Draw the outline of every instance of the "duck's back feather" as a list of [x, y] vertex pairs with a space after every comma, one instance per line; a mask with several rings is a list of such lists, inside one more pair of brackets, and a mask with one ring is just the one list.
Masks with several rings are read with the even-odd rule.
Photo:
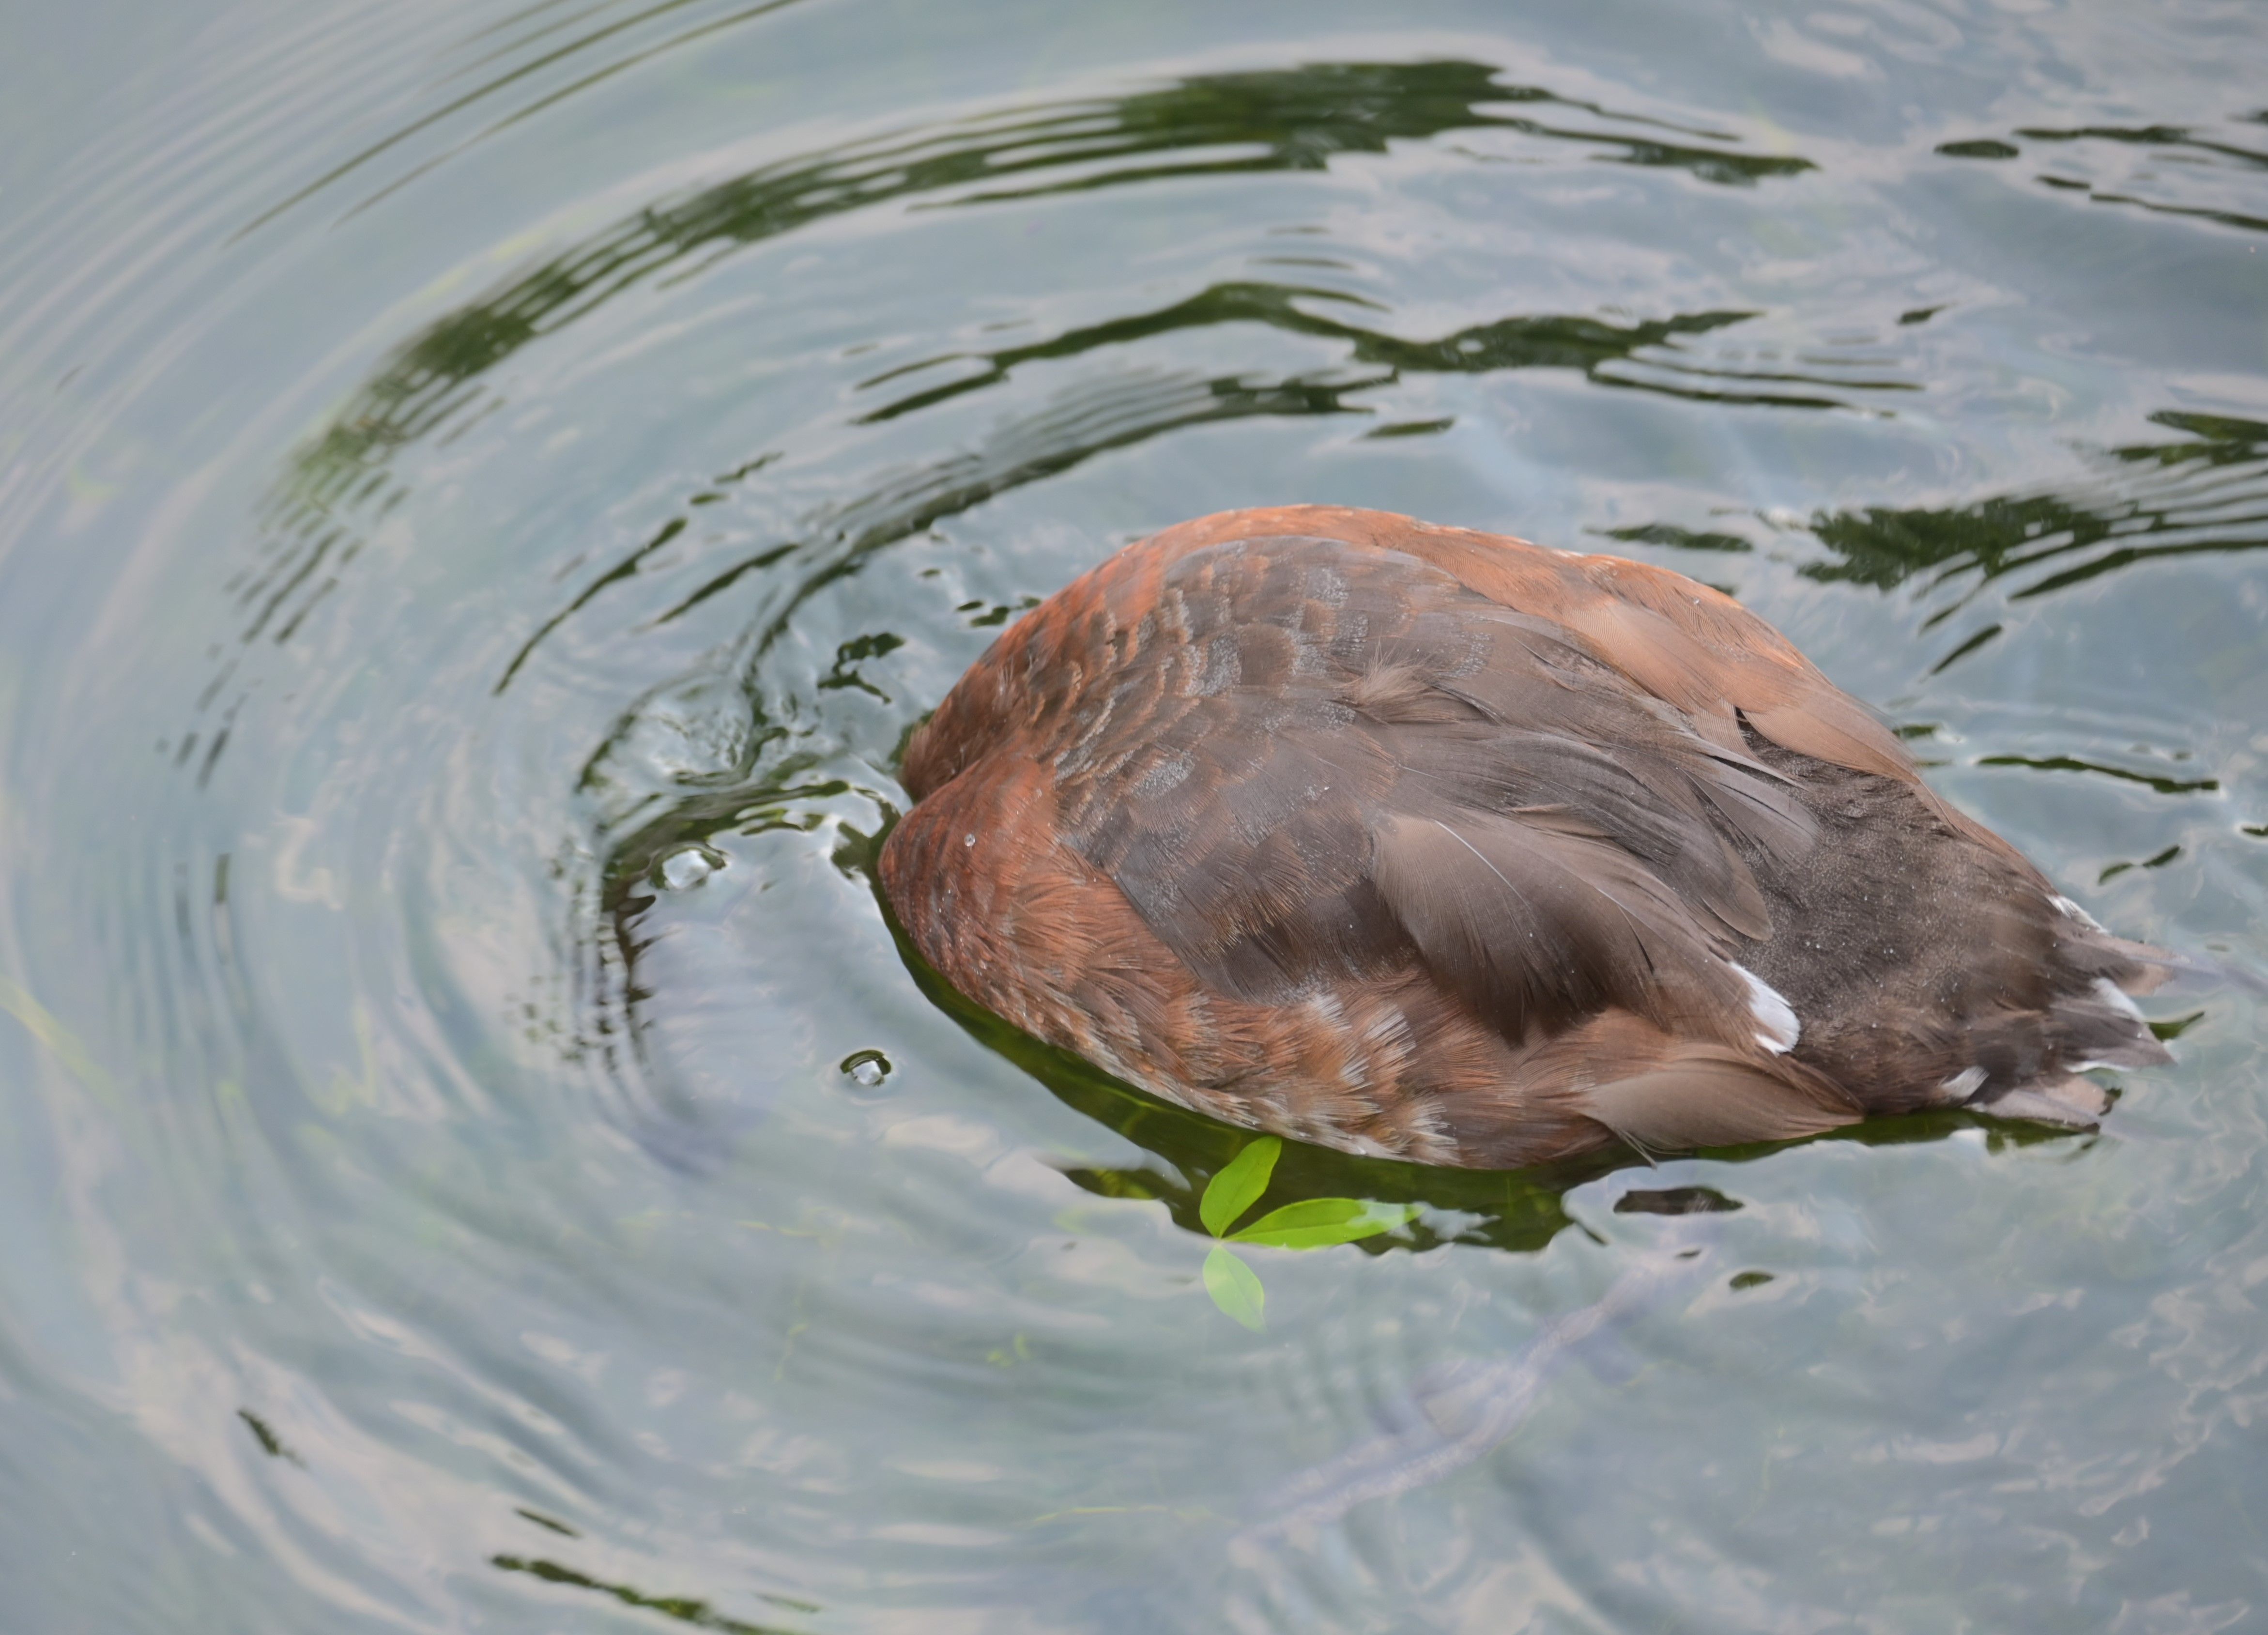
[[1123, 551], [1020, 622], [963, 680], [909, 747], [905, 780], [918, 802], [884, 849], [884, 883], [915, 942], [955, 985], [1027, 1027], [1166, 1094], [1241, 1121], [1354, 1147], [1462, 1163], [1523, 1163], [1621, 1135], [1651, 1150], [1807, 1134], [1872, 1112], [2062, 1085], [2080, 1061], [2138, 1061], [2160, 1049], [2136, 1017], [2106, 999], [2147, 979], [2141, 951], [2064, 912], [2036, 870], [1928, 791], [1896, 737], [1731, 600], [1666, 571], [1358, 512], [1305, 507], [1200, 519]]

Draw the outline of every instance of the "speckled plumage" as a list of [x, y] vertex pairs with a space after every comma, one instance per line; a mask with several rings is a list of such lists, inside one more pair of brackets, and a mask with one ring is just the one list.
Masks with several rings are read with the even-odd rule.
[[1024, 617], [966, 674], [908, 747], [904, 780], [916, 802], [883, 849], [883, 887], [917, 947], [956, 988], [1024, 1028], [1165, 1097], [1233, 1122], [1347, 1149], [1475, 1167], [1530, 1164], [1623, 1138], [1650, 1151], [1802, 1136], [1874, 1114], [1955, 1101], [2083, 1123], [2102, 1107], [2080, 1064], [2164, 1059], [2125, 998], [2159, 975], [2150, 953], [2076, 916], [2016, 851], [1929, 792], [1896, 737], [1731, 599], [1664, 570], [1354, 510], [1293, 507], [1205, 517], [1127, 548]]

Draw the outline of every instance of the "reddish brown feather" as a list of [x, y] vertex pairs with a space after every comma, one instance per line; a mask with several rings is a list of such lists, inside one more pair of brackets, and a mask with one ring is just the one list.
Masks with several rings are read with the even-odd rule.
[[[1230, 1120], [1345, 1147], [1467, 1165], [1527, 1164], [1624, 1137], [1649, 1149], [1786, 1138], [1947, 1097], [1943, 1081], [1982, 1064], [1992, 1095], [2061, 1081], [2080, 1054], [2142, 1060], [2157, 1046], [2091, 983], [2146, 984], [2145, 952], [2059, 917], [2036, 870], [1928, 790], [1896, 737], [1738, 603], [1667, 571], [1365, 512], [1304, 506], [1200, 518], [1120, 552], [1006, 631], [909, 742], [903, 777], [917, 803], [883, 849], [883, 883], [915, 944], [954, 985], [1023, 1027], [1161, 1094]], [[1736, 960], [1791, 998], [1804, 1023], [1795, 1051], [1771, 1050]]]

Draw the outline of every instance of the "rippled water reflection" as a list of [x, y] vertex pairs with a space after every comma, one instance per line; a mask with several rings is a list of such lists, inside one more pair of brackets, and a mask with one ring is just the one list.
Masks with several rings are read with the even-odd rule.
[[[1249, 1334], [1205, 1299], [1198, 1197], [1244, 1137], [1145, 1099], [968, 1011], [902, 948], [868, 877], [904, 734], [1008, 619], [1117, 544], [1200, 511], [1302, 499], [1366, 504], [1662, 561], [1739, 593], [1900, 725], [1948, 794], [2012, 836], [2110, 924], [2252, 970], [2268, 965], [2268, 32], [2243, 4], [1545, 7], [1220, 12], [684, 1], [476, 6], [198, 2], [144, 15], [35, 7], [0, 78], [12, 139], [0, 158], [0, 1597], [10, 1629], [1516, 1629], [2224, 1630], [2261, 1618], [2264, 1058], [2258, 998], [2241, 981], [2156, 1007], [2183, 1064], [2133, 1080], [2100, 1137], [2040, 1137], [1944, 1116], [1770, 1153], [1484, 1176], [1287, 1151], [1268, 1193], [1423, 1204], [1404, 1231], [1315, 1252], [1256, 1250], [1269, 1326]], [[1611, 1346], [1550, 1340], [1692, 1231], [1631, 1197], [1715, 1192], [1703, 1271], [1609, 1300]]]

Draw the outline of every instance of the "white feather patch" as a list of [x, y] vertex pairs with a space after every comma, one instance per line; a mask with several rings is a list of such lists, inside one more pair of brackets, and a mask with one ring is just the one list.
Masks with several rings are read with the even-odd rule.
[[1742, 979], [1749, 991], [1750, 1013], [1760, 1029], [1754, 1037], [1769, 1051], [1782, 1055], [1799, 1042], [1801, 1023], [1786, 998], [1743, 967], [1729, 961], [1730, 968]]
[[1940, 1088], [1950, 1101], [1955, 1102], [1964, 1101], [1980, 1089], [1987, 1077], [1987, 1071], [1983, 1066], [1972, 1064], [1942, 1082]]
[[2097, 977], [2093, 983], [2094, 991], [2106, 1005], [2128, 1016], [2139, 1023], [2145, 1021], [2142, 1014], [2133, 999], [2108, 977]]
[[2050, 898], [2052, 904], [2063, 914], [2097, 932], [2102, 932], [2106, 929], [2090, 914], [2078, 903], [2066, 896], [2057, 895]]

